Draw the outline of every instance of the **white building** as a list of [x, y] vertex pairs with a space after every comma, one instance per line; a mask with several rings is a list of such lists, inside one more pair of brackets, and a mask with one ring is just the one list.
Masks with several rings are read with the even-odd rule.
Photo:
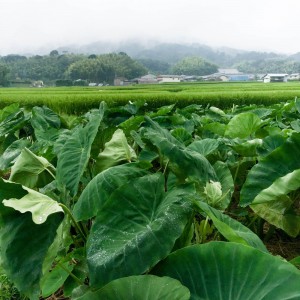
[[147, 74], [149, 75], [142, 76], [142, 77], [138, 79], [138, 83], [141, 84], [153, 84], [158, 83], [157, 77], [156, 76], [152, 74]]
[[288, 78], [288, 74], [283, 73], [281, 74], [268, 74], [264, 75], [262, 79], [263, 79], [264, 83], [277, 82], [287, 82]]
[[177, 83], [181, 82], [181, 76], [179, 75], [159, 75], [157, 78], [158, 82], [161, 83]]
[[299, 81], [300, 79], [300, 73], [294, 73], [292, 74], [291, 74], [288, 76], [288, 80], [295, 81]]

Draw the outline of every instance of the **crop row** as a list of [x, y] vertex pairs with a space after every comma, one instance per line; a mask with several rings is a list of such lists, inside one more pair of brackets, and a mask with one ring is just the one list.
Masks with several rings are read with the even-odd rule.
[[63, 88], [23, 89], [0, 89], [0, 109], [13, 103], [18, 103], [25, 107], [29, 107], [45, 105], [59, 113], [76, 114], [78, 115], [92, 108], [98, 107], [100, 102], [105, 101], [110, 107], [124, 105], [129, 101], [133, 102], [139, 100], [147, 102], [150, 108], [157, 108], [164, 105], [176, 104], [179, 108], [195, 103], [203, 105], [213, 105], [223, 109], [229, 108], [233, 105], [254, 104], [260, 104], [269, 105], [283, 101], [287, 101], [300, 96], [300, 89], [297, 83], [277, 84], [247, 83], [217, 83], [213, 84], [197, 83], [198, 84], [158, 85], [119, 87], [75, 88]]

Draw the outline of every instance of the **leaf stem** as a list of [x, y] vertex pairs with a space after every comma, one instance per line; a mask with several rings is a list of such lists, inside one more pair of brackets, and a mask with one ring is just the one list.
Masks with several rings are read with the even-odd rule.
[[72, 222], [74, 225], [77, 231], [82, 237], [85, 243], [87, 241], [87, 237], [86, 235], [73, 216], [71, 212], [68, 207], [61, 203], [58, 205], [61, 206], [65, 213], [71, 218]]
[[236, 181], [240, 166], [240, 160], [238, 160], [238, 163], [236, 171], [234, 177], [233, 182], [235, 186], [236, 182]]
[[47, 168], [45, 170], [52, 176], [54, 180], [56, 179], [55, 175]]
[[201, 243], [205, 242], [205, 241], [207, 238], [207, 231], [206, 233], [207, 229], [207, 226], [209, 218], [208, 215], [205, 220], [205, 222], [203, 228], [201, 240]]
[[57, 265], [69, 274], [79, 285], [84, 285], [84, 282], [83, 282], [76, 276], [71, 272], [62, 264], [59, 262], [57, 262]]

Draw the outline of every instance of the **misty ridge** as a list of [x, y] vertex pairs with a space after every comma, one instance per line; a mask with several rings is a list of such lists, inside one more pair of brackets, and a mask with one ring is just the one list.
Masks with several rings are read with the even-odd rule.
[[300, 61], [300, 52], [292, 55], [288, 55], [283, 53], [241, 50], [228, 47], [211, 47], [207, 45], [198, 43], [182, 43], [174, 42], [164, 43], [157, 41], [149, 41], [129, 40], [131, 41], [115, 42], [109, 42], [99, 41], [83, 45], [73, 45], [57, 48], [57, 51], [81, 54], [102, 54], [112, 52], [124, 52], [136, 59], [151, 59], [164, 61], [172, 64], [188, 56], [199, 56], [223, 67], [229, 67], [233, 64], [245, 60], [283, 59], [286, 59]]

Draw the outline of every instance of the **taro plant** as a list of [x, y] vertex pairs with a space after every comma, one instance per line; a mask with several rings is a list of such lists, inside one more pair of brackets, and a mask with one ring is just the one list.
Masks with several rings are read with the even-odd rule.
[[[4, 179], [0, 179], [0, 257], [1, 267], [20, 292], [31, 299], [47, 298], [59, 290], [67, 297], [84, 300], [101, 299], [299, 299], [300, 271], [292, 264], [270, 254], [261, 239], [237, 219], [231, 217], [231, 207], [237, 183], [243, 185], [240, 203], [268, 222], [294, 236], [300, 234], [297, 225], [299, 221], [292, 193], [298, 190], [296, 154], [286, 154], [286, 150], [297, 151], [298, 132], [291, 128], [291, 136], [284, 133], [278, 138], [267, 134], [267, 119], [273, 111], [235, 111], [235, 115], [228, 114], [216, 108], [203, 108], [193, 105], [176, 111], [174, 104], [154, 111], [144, 112], [140, 103], [130, 103], [123, 107], [111, 109], [102, 104], [76, 120], [71, 125], [46, 107], [34, 107], [30, 113], [13, 105], [2, 110], [0, 125], [1, 153], [0, 163]], [[245, 183], [238, 180], [241, 170], [248, 171], [243, 165], [251, 157], [250, 171]], [[278, 217], [276, 221], [265, 212], [270, 208]], [[250, 142], [259, 137], [262, 141], [254, 146]], [[294, 102], [290, 107], [296, 115]]]

